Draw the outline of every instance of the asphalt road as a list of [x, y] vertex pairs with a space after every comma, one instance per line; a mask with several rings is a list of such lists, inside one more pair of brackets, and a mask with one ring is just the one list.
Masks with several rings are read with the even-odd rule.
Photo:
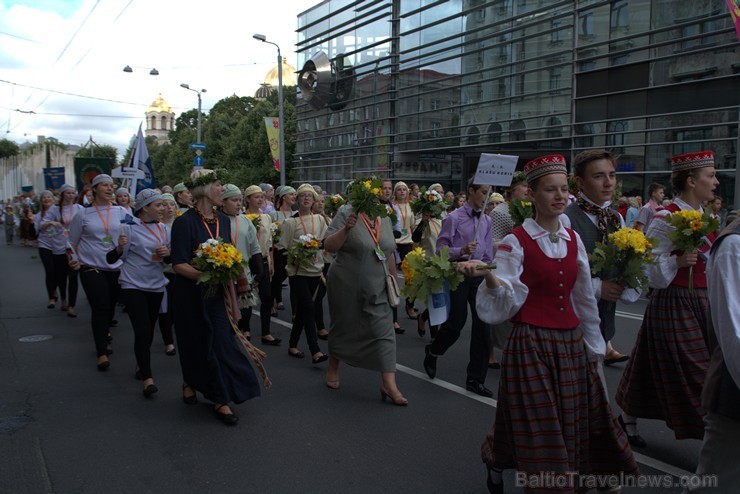
[[[282, 347], [266, 347], [268, 372], [275, 385], [260, 398], [234, 407], [241, 420], [236, 428], [217, 423], [207, 402], [188, 407], [181, 402], [181, 379], [177, 357], [167, 357], [158, 334], [153, 345], [153, 372], [160, 391], [151, 401], [141, 397], [141, 383], [134, 379], [133, 334], [126, 314], [118, 312], [109, 372], [97, 372], [87, 304], [82, 289], [77, 306], [79, 317], [73, 320], [57, 309], [47, 310], [42, 268], [35, 249], [0, 244], [0, 494], [51, 493], [290, 493], [485, 493], [485, 470], [479, 456], [480, 445], [495, 416], [495, 402], [464, 391], [469, 335], [468, 330], [439, 363], [436, 380], [428, 380], [422, 367], [424, 340], [416, 334], [416, 322], [400, 315], [406, 334], [398, 337], [398, 383], [411, 405], [400, 408], [380, 401], [378, 374], [345, 366], [341, 367], [341, 390], [329, 390], [324, 383], [325, 364], [311, 366], [310, 359], [298, 360], [287, 356], [288, 309], [272, 322], [274, 333], [286, 339]], [[661, 421], [641, 421], [641, 432], [650, 445], [637, 456], [644, 474], [669, 475], [672, 482], [695, 469], [701, 442], [692, 440], [677, 441]], [[617, 349], [628, 354], [636, 337], [645, 303], [619, 307]], [[624, 363], [605, 369], [610, 395], [614, 394]], [[498, 385], [498, 371], [491, 370], [486, 385], [495, 391]], [[506, 472], [506, 492], [516, 492], [513, 472]], [[645, 489], [640, 492], [680, 493], [678, 487]], [[21, 337], [49, 335], [45, 341], [22, 342]]]

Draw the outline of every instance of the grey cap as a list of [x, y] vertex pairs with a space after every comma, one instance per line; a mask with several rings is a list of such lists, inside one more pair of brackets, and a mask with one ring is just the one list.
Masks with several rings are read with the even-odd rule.
[[176, 202], [174, 197], [172, 194], [168, 193], [164, 193], [162, 194], [161, 195], [161, 199], [164, 201], [169, 201]]
[[107, 174], [97, 174], [93, 179], [91, 184], [93, 188], [94, 187], [102, 183], [108, 183], [113, 184], [113, 180], [111, 176]]
[[59, 189], [60, 195], [69, 190], [74, 191], [75, 191], [75, 187], [69, 184], [63, 184]]
[[181, 192], [186, 191], [188, 190], [183, 181], [174, 186], [173, 191], [172, 190], [173, 195], [178, 193]]
[[241, 196], [241, 191], [236, 185], [232, 184], [226, 184], [223, 188], [223, 192], [221, 196], [221, 201], [231, 197], [237, 196]]
[[44, 190], [40, 193], [39, 198], [40, 198], [44, 196], [45, 195], [49, 195], [53, 197], [53, 193], [51, 191], [47, 190]]
[[266, 192], [274, 188], [273, 187], [271, 184], [265, 183], [260, 183], [259, 186], [263, 192]]
[[279, 197], [282, 197], [288, 194], [297, 192], [296, 191], [292, 186], [285, 185], [277, 193]]
[[116, 196], [125, 194], [129, 195], [130, 194], [128, 189], [124, 187], [120, 187], [122, 188], [118, 188], [115, 193]]
[[152, 189], [145, 189], [137, 193], [135, 200], [135, 204], [134, 208], [136, 212], [140, 211], [144, 207], [158, 200], [162, 199], [162, 195], [156, 191]]

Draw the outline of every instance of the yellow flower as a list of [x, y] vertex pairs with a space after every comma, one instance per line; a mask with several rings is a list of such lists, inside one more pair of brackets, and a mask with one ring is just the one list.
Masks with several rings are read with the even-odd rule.
[[435, 199], [434, 195], [430, 194], [426, 196], [427, 200], [427, 201], [431, 202], [435, 200]]
[[378, 196], [380, 196], [382, 192], [382, 190], [381, 189], [376, 187], [371, 190], [371, 194]]
[[696, 231], [700, 230], [703, 226], [703, 222], [700, 220], [693, 220], [690, 222], [690, 226], [692, 230]]
[[363, 182], [364, 189], [371, 190], [372, 186], [372, 182], [370, 180], [366, 180], [368, 181]]

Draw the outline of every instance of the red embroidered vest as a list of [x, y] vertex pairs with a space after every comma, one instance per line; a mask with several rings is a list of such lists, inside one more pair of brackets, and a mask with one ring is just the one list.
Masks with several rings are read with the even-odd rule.
[[572, 239], [567, 244], [567, 255], [561, 259], [552, 259], [546, 256], [534, 239], [520, 226], [511, 231], [519, 241], [524, 250], [522, 281], [529, 289], [528, 296], [517, 314], [512, 318], [512, 322], [520, 322], [543, 328], [556, 329], [571, 329], [578, 326], [579, 322], [571, 304], [571, 291], [576, 282], [578, 270], [577, 261], [577, 246], [576, 235], [573, 230], [566, 229]]
[[[693, 288], [707, 288], [706, 269], [706, 262], [700, 254], [696, 264], [693, 268]], [[689, 288], [689, 267], [680, 268], [671, 283], [673, 285]], [[707, 242], [704, 243], [698, 251], [701, 254], [709, 255], [710, 248], [716, 239], [717, 231], [706, 236]], [[674, 213], [682, 209], [674, 203], [665, 207], [665, 210]], [[674, 250], [670, 253], [678, 256], [683, 255], [683, 251]]]

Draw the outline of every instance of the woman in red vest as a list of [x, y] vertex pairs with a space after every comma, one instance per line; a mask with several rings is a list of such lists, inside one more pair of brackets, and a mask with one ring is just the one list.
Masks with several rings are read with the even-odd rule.
[[[678, 197], [663, 210], [656, 212], [646, 234], [659, 242], [653, 252], [656, 263], [648, 268], [649, 285], [654, 288], [629, 362], [622, 376], [615, 399], [623, 411], [619, 419], [634, 447], [646, 447], [646, 442], [638, 433], [636, 421], [637, 417], [664, 420], [677, 439], [693, 438], [702, 440], [704, 431], [703, 417], [705, 412], [701, 405], [701, 393], [710, 360], [706, 339], [708, 308], [706, 270], [707, 255], [717, 233], [705, 237], [705, 243], [697, 252], [677, 252], [668, 235], [675, 229], [664, 220], [667, 215], [682, 210], [696, 210], [703, 213], [702, 202], [712, 200], [719, 182], [716, 177], [713, 154], [710, 150], [672, 157], [672, 186]], [[689, 289], [689, 270], [693, 265], [693, 289]]]
[[[489, 272], [479, 289], [476, 306], [480, 318], [489, 324], [498, 324], [510, 318], [515, 325], [504, 350], [495, 424], [482, 445], [482, 458], [488, 469], [488, 487], [491, 492], [503, 492], [502, 470], [516, 467], [526, 491], [548, 489], [547, 481], [562, 492], [576, 492], [589, 475], [604, 475], [600, 482], [614, 482], [622, 471], [629, 476], [637, 473], [637, 467], [625, 435], [614, 418], [606, 396], [605, 388], [597, 373], [597, 361], [604, 358], [606, 346], [599, 328], [599, 320], [585, 247], [576, 232], [563, 226], [559, 219], [568, 203], [569, 192], [564, 158], [558, 154], [530, 161], [524, 168], [531, 198], [536, 210], [535, 218], [527, 220], [503, 239], [496, 252], [496, 273]], [[461, 270], [467, 275], [474, 275], [479, 261], [462, 263]]]

